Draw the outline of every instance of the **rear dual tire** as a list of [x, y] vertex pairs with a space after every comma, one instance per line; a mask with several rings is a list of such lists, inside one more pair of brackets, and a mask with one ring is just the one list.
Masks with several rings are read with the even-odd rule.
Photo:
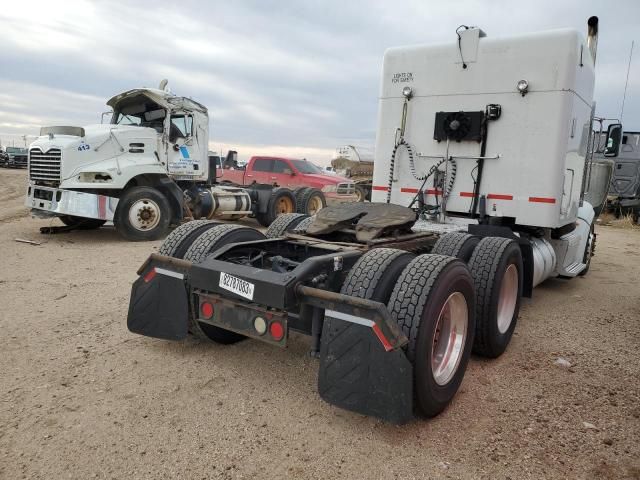
[[273, 190], [266, 206], [266, 211], [256, 213], [256, 218], [261, 225], [268, 228], [280, 214], [296, 213], [296, 199], [292, 191], [286, 188], [278, 188]]
[[478, 243], [469, 261], [469, 268], [474, 280], [476, 296], [476, 329], [473, 352], [484, 357], [495, 358], [501, 355], [506, 349], [510, 341], [516, 326], [522, 296], [523, 274], [522, 254], [519, 245], [514, 241], [506, 238], [496, 237], [485, 237]]
[[359, 259], [350, 271], [343, 285], [341, 293], [386, 303], [390, 312], [409, 340], [406, 350], [407, 357], [413, 365], [414, 381], [415, 408], [421, 414], [431, 418], [445, 409], [457, 391], [463, 378], [472, 348], [474, 328], [474, 298], [473, 281], [467, 268], [462, 262], [451, 257], [436, 255], [415, 255], [404, 251], [382, 248], [369, 251]]
[[[207, 256], [226, 245], [232, 243], [260, 240], [267, 238], [262, 233], [252, 228], [239, 225], [225, 224], [220, 224], [205, 230], [191, 244], [184, 255], [184, 259], [197, 264], [205, 260]], [[210, 341], [221, 344], [233, 344], [247, 337], [197, 320], [199, 311], [190, 311], [189, 318], [190, 323], [189, 332], [202, 341]]]
[[326, 200], [324, 194], [318, 189], [310, 187], [304, 187], [295, 191], [296, 207], [296, 211], [301, 214], [314, 215], [326, 206]]
[[186, 252], [198, 236], [219, 224], [219, 222], [208, 220], [194, 220], [183, 224], [172, 231], [166, 238], [158, 250], [159, 254], [181, 259], [183, 259]]
[[301, 213], [289, 213], [278, 216], [276, 219], [268, 228], [264, 235], [268, 238], [278, 238], [284, 236], [286, 232], [294, 231], [297, 226], [309, 216]]

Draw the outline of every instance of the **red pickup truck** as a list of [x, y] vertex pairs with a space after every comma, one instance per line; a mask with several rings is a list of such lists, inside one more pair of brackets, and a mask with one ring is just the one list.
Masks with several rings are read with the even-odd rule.
[[323, 173], [323, 170], [307, 160], [276, 157], [253, 156], [243, 168], [223, 162], [223, 168], [217, 170], [217, 178], [219, 182], [228, 182], [238, 185], [247, 186], [255, 183], [276, 185], [294, 190], [303, 187], [311, 187], [322, 191], [328, 203], [335, 202], [349, 202], [358, 200], [355, 190], [355, 183], [347, 178], [335, 175]]

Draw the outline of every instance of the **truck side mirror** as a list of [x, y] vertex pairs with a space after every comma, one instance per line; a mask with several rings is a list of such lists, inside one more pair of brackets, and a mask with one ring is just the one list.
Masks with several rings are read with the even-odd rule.
[[622, 138], [622, 125], [619, 123], [609, 125], [607, 131], [607, 135], [606, 146], [604, 152], [604, 156], [609, 157], [617, 157], [618, 155], [621, 142]]
[[283, 173], [289, 175], [294, 176], [295, 174], [293, 170], [289, 168], [284, 168], [283, 171]]

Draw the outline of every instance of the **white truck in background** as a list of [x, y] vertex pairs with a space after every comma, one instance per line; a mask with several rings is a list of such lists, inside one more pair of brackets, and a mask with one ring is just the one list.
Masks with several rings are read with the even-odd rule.
[[27, 198], [25, 203], [38, 218], [59, 217], [67, 226], [85, 229], [97, 228], [111, 220], [120, 234], [128, 240], [150, 240], [163, 237], [171, 224], [179, 224], [184, 217], [199, 218], [235, 219], [250, 215], [255, 216], [263, 225], [269, 225], [279, 213], [295, 213], [295, 197], [289, 189], [275, 189], [269, 185], [255, 185], [249, 188], [217, 185], [215, 179], [215, 155], [210, 161], [208, 153], [208, 112], [205, 106], [189, 98], [174, 95], [165, 88], [167, 83], [164, 79], [159, 89], [143, 88], [130, 90], [114, 96], [106, 104], [114, 110], [110, 123], [82, 127], [62, 126], [42, 127], [39, 137], [29, 146]]

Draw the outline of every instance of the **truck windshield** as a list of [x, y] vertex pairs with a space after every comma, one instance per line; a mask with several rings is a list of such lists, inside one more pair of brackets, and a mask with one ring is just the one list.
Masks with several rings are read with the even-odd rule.
[[323, 174], [323, 171], [312, 163], [305, 160], [291, 160], [291, 162], [300, 173], [307, 174]]
[[122, 125], [141, 125], [142, 121], [142, 117], [131, 114], [125, 114], [121, 112], [117, 114], [115, 123]]

